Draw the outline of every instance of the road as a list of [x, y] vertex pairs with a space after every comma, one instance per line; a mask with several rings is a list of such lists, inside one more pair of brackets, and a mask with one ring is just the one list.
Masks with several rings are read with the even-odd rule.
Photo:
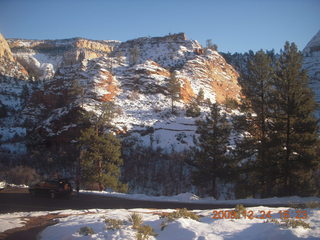
[[[234, 204], [204, 204], [192, 203], [170, 202], [161, 202], [134, 200], [87, 194], [80, 194], [79, 197], [74, 196], [70, 199], [59, 198], [57, 199], [51, 199], [48, 197], [31, 197], [26, 190], [18, 190], [14, 191], [0, 191], [0, 213], [6, 213], [24, 211], [26, 212], [31, 211], [50, 211], [68, 209], [92, 209], [96, 208], [105, 209], [117, 209], [144, 208], [167, 209], [186, 208], [191, 210], [194, 209], [207, 209], [230, 208], [234, 207]], [[269, 205], [272, 207], [281, 207], [285, 205]], [[255, 205], [243, 205], [253, 207]]]

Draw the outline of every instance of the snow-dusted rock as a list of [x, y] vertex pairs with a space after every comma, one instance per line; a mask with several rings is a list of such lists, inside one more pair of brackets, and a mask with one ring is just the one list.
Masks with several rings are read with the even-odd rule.
[[[310, 41], [306, 46], [303, 51], [304, 58], [303, 65], [304, 69], [308, 70], [308, 74], [310, 79], [310, 84], [311, 88], [315, 93], [316, 99], [319, 104], [320, 102], [320, 30]], [[320, 118], [320, 113], [318, 110], [317, 115], [317, 117]]]

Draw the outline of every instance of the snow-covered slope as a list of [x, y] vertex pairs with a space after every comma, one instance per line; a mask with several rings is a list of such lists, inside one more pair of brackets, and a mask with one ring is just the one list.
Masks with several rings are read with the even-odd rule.
[[[320, 30], [310, 41], [306, 46], [303, 51], [304, 57], [303, 67], [308, 71], [308, 74], [310, 78], [310, 84], [312, 89], [314, 90], [317, 102], [320, 103]], [[319, 111], [317, 112], [318, 118], [320, 118], [320, 113]]]
[[28, 73], [21, 64], [16, 61], [9, 46], [3, 36], [0, 33], [0, 153], [25, 153], [26, 149], [24, 143], [24, 138], [26, 135], [26, 129], [24, 128], [19, 120], [21, 115], [21, 111], [24, 107], [24, 100], [28, 87], [27, 85]]
[[[26, 118], [40, 129], [43, 135], [51, 137], [59, 136], [61, 142], [61, 134], [67, 135], [70, 129], [77, 126], [72, 122], [62, 121], [75, 107], [79, 106], [79, 99], [71, 99], [68, 95], [71, 85], [75, 82], [86, 90], [82, 106], [89, 111], [102, 102], [109, 101], [114, 101], [121, 113], [114, 119], [114, 124], [119, 131], [136, 135], [144, 145], [179, 151], [189, 148], [192, 144], [192, 138], [195, 132], [195, 119], [185, 117], [185, 106], [198, 92], [202, 88], [207, 98], [214, 102], [222, 103], [227, 97], [239, 99], [240, 95], [240, 88], [237, 81], [238, 73], [215, 51], [203, 49], [197, 41], [186, 39], [186, 35], [182, 33], [163, 37], [149, 38], [140, 38], [121, 43], [116, 41], [95, 41], [83, 39], [51, 40], [32, 40], [12, 39], [8, 41], [14, 56], [28, 71], [31, 79], [36, 80], [37, 87], [23, 112]], [[181, 84], [181, 100], [176, 103], [177, 109], [177, 115], [170, 114], [171, 105], [167, 89], [167, 83], [174, 70]], [[144, 133], [152, 127], [152, 135]], [[68, 141], [73, 140], [68, 137]]]

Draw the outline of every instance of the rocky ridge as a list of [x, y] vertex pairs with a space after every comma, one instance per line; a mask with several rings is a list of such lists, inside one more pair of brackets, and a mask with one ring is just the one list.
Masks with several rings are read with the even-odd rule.
[[[20, 110], [14, 107], [10, 110], [11, 124], [7, 124], [8, 116], [1, 119], [3, 123], [2, 135], [6, 136], [2, 142], [2, 149], [11, 152], [22, 152], [12, 147], [4, 147], [4, 143], [9, 143], [8, 128], [19, 128], [25, 135], [37, 131], [49, 141], [58, 142], [72, 142], [73, 131], [77, 126], [72, 120], [73, 110], [81, 105], [85, 110], [94, 110], [96, 106], [105, 101], [114, 101], [120, 112], [113, 122], [119, 132], [125, 133], [136, 137], [143, 145], [161, 149], [180, 151], [188, 148], [193, 145], [192, 139], [195, 133], [195, 119], [184, 116], [186, 104], [203, 88], [206, 98], [214, 102], [223, 103], [226, 98], [240, 99], [240, 87], [237, 82], [238, 74], [216, 51], [205, 49], [196, 41], [186, 39], [185, 34], [176, 34], [163, 37], [134, 39], [126, 42], [110, 41], [96, 41], [78, 38], [62, 40], [35, 40], [9, 39], [7, 44], [3, 43], [1, 47], [2, 59], [6, 57], [21, 67], [21, 74], [25, 70], [26, 74], [24, 78], [17, 77], [21, 106]], [[167, 83], [174, 70], [181, 84], [181, 99], [176, 103], [177, 115], [170, 114], [170, 101], [167, 90]], [[83, 96], [74, 98], [70, 94], [70, 90], [75, 82], [83, 89]], [[7, 90], [1, 88], [2, 92], [1, 101], [6, 104], [2, 99]], [[152, 128], [152, 134], [145, 134]], [[22, 90], [28, 90], [28, 95]], [[208, 111], [204, 106], [203, 111]]]

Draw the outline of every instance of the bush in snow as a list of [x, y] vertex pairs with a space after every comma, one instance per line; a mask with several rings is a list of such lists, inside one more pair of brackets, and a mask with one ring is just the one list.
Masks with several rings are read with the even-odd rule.
[[246, 216], [246, 207], [245, 209], [244, 205], [240, 204], [237, 204], [235, 207], [236, 217], [237, 219], [241, 218], [241, 216], [242, 214], [245, 218]]
[[138, 229], [141, 225], [143, 223], [142, 218], [142, 216], [140, 214], [134, 213], [129, 216], [129, 220], [132, 224], [132, 228], [134, 229]]
[[79, 231], [79, 234], [82, 235], [86, 236], [94, 234], [94, 232], [92, 228], [90, 227], [84, 226], [86, 227], [81, 227]]
[[282, 226], [290, 228], [293, 228], [302, 227], [306, 229], [310, 229], [311, 227], [309, 223], [307, 223], [300, 219], [299, 220], [291, 219], [285, 219], [281, 221], [274, 219], [269, 219], [269, 220], [265, 222], [269, 223], [273, 223]]
[[293, 228], [301, 227], [300, 226], [304, 228], [309, 229], [311, 228], [309, 224], [300, 219], [299, 220], [291, 219], [286, 219], [283, 221], [285, 226]]
[[106, 220], [105, 218], [106, 228], [107, 229], [114, 230], [122, 228], [120, 227], [125, 223], [123, 222], [125, 221], [116, 219], [108, 218]]
[[200, 216], [190, 211], [189, 211], [185, 208], [181, 209], [178, 209], [177, 211], [169, 213], [164, 213], [159, 217], [161, 218], [165, 218], [165, 219], [161, 224], [161, 230], [165, 230], [163, 229], [171, 222], [177, 220], [175, 219], [184, 218], [189, 218], [198, 221], [200, 221]]
[[231, 110], [236, 109], [240, 106], [239, 105], [236, 99], [228, 97], [227, 97], [224, 102], [224, 104], [226, 108]]
[[149, 225], [141, 225], [138, 229], [138, 233], [136, 235], [136, 239], [139, 240], [148, 240], [150, 236], [155, 236], [159, 235], [155, 233], [153, 228]]

